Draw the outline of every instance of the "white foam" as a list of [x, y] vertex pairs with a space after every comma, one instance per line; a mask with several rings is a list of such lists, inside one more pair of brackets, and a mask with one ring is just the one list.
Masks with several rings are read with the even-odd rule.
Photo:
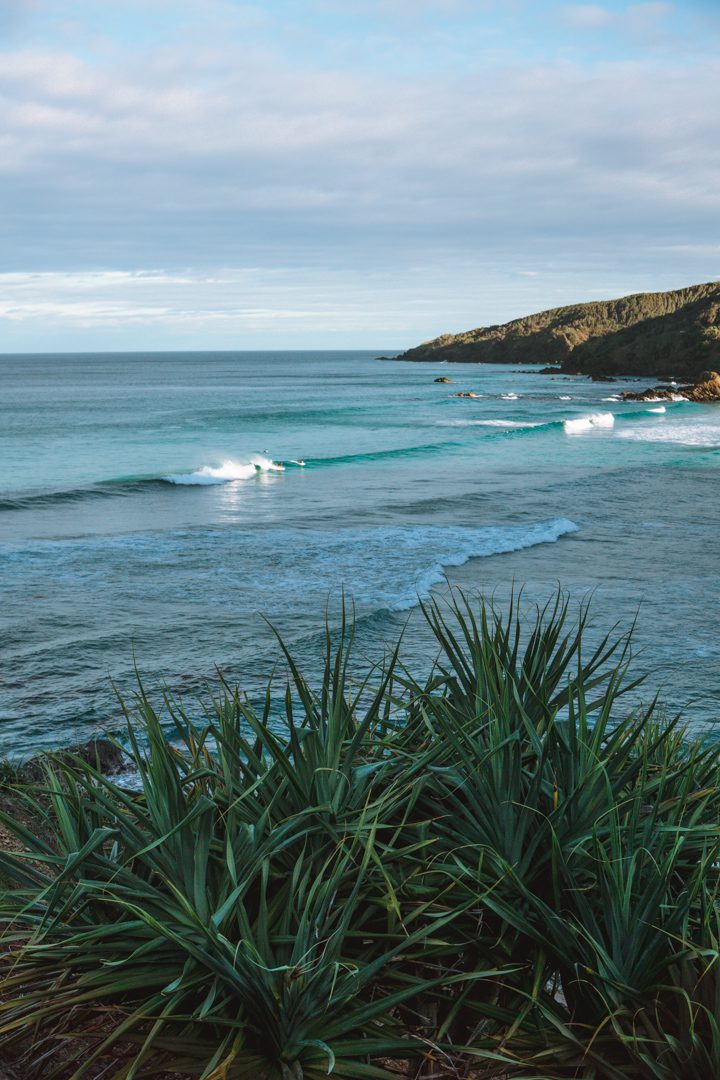
[[627, 429], [618, 433], [621, 438], [641, 442], [649, 442], [664, 443], [712, 449], [720, 447], [720, 425], [714, 424], [673, 423], [669, 421], [661, 425], [651, 425]]
[[519, 421], [504, 419], [455, 419], [457, 420], [436, 421], [436, 426], [482, 426], [504, 428], [530, 428], [542, 426], [542, 422]]
[[412, 607], [417, 603], [418, 595], [422, 598], [428, 595], [433, 586], [444, 583], [446, 569], [463, 565], [472, 559], [508, 553], [536, 546], [540, 544], [556, 542], [561, 536], [576, 532], [580, 529], [575, 522], [565, 518], [560, 518], [524, 527], [490, 528], [467, 530], [467, 537], [464, 542], [460, 539], [463, 529], [454, 529], [455, 543], [452, 548], [440, 554], [436, 564], [418, 575], [415, 584], [415, 592], [398, 598], [392, 606], [400, 610]]
[[569, 395], [560, 395], [558, 399], [562, 401], [568, 401], [572, 400], [571, 396]]
[[621, 399], [617, 396], [609, 396], [611, 397], [606, 397], [601, 400], [604, 402], [617, 402]]
[[682, 394], [672, 393], [669, 398], [667, 397], [648, 397], [641, 399], [644, 401], [649, 403], [656, 402], [661, 402], [669, 400], [675, 402], [679, 402], [687, 400]]
[[501, 394], [501, 398], [505, 400], [518, 400], [518, 396], [515, 392], [510, 392], [505, 394]]
[[220, 466], [204, 466], [188, 474], [173, 474], [162, 478], [171, 483], [188, 486], [221, 484], [249, 479], [263, 472], [284, 470], [284, 466], [263, 455], [254, 455], [248, 463], [239, 463], [230, 459], [224, 460]]
[[[293, 519], [251, 529], [197, 529], [192, 536], [193, 559], [173, 587], [191, 588], [198, 584], [194, 566], [242, 568], [243, 573], [210, 573], [198, 587], [204, 599], [220, 612], [235, 597], [245, 611], [257, 611], [268, 605], [268, 597], [282, 597], [282, 611], [299, 614], [301, 621], [311, 617], [327, 603], [328, 595], [337, 596], [342, 585], [356, 602], [360, 617], [387, 610], [410, 610], [451, 574], [450, 569], [484, 557], [504, 558], [510, 553], [557, 541], [578, 530], [575, 522], [564, 517], [549, 519], [527, 519], [482, 526], [423, 525], [344, 527], [293, 523]], [[143, 559], [145, 550], [163, 554], [156, 566], [164, 566], [186, 548], [189, 538], [178, 539], [173, 530], [164, 530], [157, 536], [117, 536], [113, 542], [114, 558], [124, 551], [131, 557]], [[474, 570], [467, 575], [470, 580], [481, 578]], [[81, 558], [85, 559], [87, 550], [83, 545]]]
[[[443, 584], [449, 567], [458, 567], [476, 558], [497, 556], [542, 544], [554, 543], [567, 534], [577, 532], [578, 525], [565, 517], [513, 524], [472, 526], [424, 525], [353, 527], [313, 530], [283, 526], [261, 531], [245, 538], [239, 533], [232, 532], [233, 551], [243, 551], [245, 542], [250, 546], [249, 561], [255, 569], [243, 584], [245, 605], [259, 609], [273, 590], [279, 591], [290, 608], [312, 609], [342, 584], [356, 601], [361, 614], [382, 610], [406, 610], [415, 606], [419, 598], [426, 598], [434, 586]], [[272, 550], [274, 558], [257, 560], [258, 546]], [[213, 535], [209, 545], [220, 541]]]
[[651, 408], [647, 410], [649, 413], [660, 414], [665, 414], [667, 410], [665, 406], [658, 406], [660, 407]]
[[610, 428], [614, 426], [615, 418], [613, 413], [608, 412], [606, 413], [598, 413], [574, 419], [566, 419], [563, 423], [565, 434], [579, 434], [588, 432], [598, 428]]

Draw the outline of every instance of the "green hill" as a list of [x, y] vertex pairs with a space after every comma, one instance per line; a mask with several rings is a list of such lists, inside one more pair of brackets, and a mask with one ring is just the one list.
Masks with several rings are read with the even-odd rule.
[[503, 324], [480, 328], [453, 335], [444, 335], [404, 352], [398, 359], [410, 361], [445, 361], [473, 363], [531, 363], [560, 364], [564, 370], [589, 374], [628, 374], [695, 379], [702, 371], [720, 367], [720, 281], [669, 292], [636, 294], [616, 300], [593, 302], [552, 309]]

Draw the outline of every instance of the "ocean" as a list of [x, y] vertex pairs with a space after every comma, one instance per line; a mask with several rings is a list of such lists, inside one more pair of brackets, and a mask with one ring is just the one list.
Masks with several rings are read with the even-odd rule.
[[716, 570], [720, 553], [720, 408], [686, 403], [621, 403], [616, 396], [637, 382], [604, 383], [496, 366], [397, 363], [377, 360], [378, 352], [162, 353], [0, 356], [0, 755], [18, 756], [70, 743], [123, 725], [115, 690], [132, 693], [136, 665], [151, 696], [165, 689], [191, 703], [222, 674], [255, 694], [280, 660], [274, 626], [309, 672], [317, 669], [326, 618], [336, 626], [343, 596], [356, 612], [358, 669], [382, 653], [404, 628], [404, 660], [421, 671], [435, 653], [417, 602], [454, 584], [504, 601], [522, 585], [525, 604], [543, 603], [560, 584], [576, 606], [593, 590], [591, 632], [597, 638], [616, 623], [625, 630], [637, 615], [635, 669], [648, 673], [646, 698], [658, 689], [669, 712], [682, 709], [690, 724], [713, 731], [720, 694], [720, 622]]

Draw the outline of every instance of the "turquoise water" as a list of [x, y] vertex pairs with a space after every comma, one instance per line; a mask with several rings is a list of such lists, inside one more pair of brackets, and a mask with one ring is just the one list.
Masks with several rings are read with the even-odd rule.
[[[0, 680], [1, 754], [62, 744], [119, 721], [110, 680], [130, 688], [135, 658], [149, 686], [193, 692], [220, 668], [232, 679], [257, 689], [277, 658], [267, 615], [311, 668], [317, 661], [325, 606], [335, 618], [342, 587], [356, 600], [359, 652], [375, 656], [409, 619], [405, 655], [418, 665], [433, 652], [417, 616], [417, 599], [450, 580], [503, 597], [513, 581], [525, 583], [528, 600], [543, 599], [559, 581], [577, 598], [593, 587], [596, 633], [639, 612], [638, 667], [649, 670], [670, 708], [682, 707], [695, 724], [715, 721], [720, 677], [720, 644], [717, 588], [720, 409], [690, 404], [624, 404], [612, 399], [627, 385], [512, 371], [509, 367], [388, 363], [369, 353], [295, 353], [0, 356], [0, 594], [2, 629]], [[474, 390], [479, 399], [457, 399], [457, 390]], [[456, 380], [452, 386], [432, 382], [440, 374]]]

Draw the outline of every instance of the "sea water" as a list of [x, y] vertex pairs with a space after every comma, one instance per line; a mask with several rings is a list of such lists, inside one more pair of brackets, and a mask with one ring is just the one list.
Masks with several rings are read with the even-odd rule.
[[279, 659], [273, 626], [308, 670], [317, 670], [326, 616], [337, 625], [343, 592], [357, 619], [358, 666], [379, 656], [404, 628], [406, 661], [422, 671], [434, 654], [434, 644], [418, 613], [418, 601], [454, 583], [504, 602], [513, 587], [523, 586], [525, 604], [545, 601], [559, 584], [578, 602], [594, 589], [592, 633], [597, 637], [618, 621], [622, 630], [638, 615], [635, 664], [671, 711], [682, 708], [693, 725], [712, 725], [719, 715], [720, 644], [718, 604], [720, 408], [675, 401], [658, 405], [617, 400], [635, 381], [609, 384], [498, 365], [411, 364], [382, 361], [370, 352], [225, 353], [0, 356], [0, 754], [14, 755], [75, 741], [98, 729], [117, 730], [122, 719], [114, 688], [132, 691], [136, 664], [151, 692], [164, 687], [191, 700], [220, 672], [257, 693]]

